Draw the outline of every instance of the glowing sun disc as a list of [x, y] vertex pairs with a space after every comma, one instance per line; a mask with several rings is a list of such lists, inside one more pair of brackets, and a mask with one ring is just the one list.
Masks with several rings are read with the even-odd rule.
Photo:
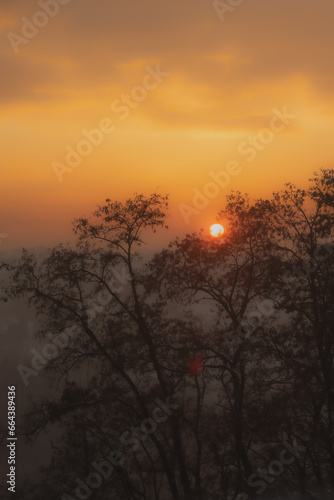
[[215, 224], [210, 227], [210, 234], [214, 237], [218, 237], [223, 235], [224, 233], [224, 229], [222, 225], [218, 224]]

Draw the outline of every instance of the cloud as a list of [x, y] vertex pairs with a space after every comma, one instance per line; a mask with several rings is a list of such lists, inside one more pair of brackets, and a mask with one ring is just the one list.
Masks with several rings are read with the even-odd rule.
[[[210, 2], [187, 0], [164, 3], [148, 0], [139, 3], [132, 0], [125, 0], [121, 3], [101, 0], [97, 4], [87, 0], [71, 0], [69, 4], [61, 6], [59, 13], [26, 45], [21, 46], [19, 55], [15, 55], [7, 39], [6, 46], [3, 39], [0, 57], [4, 69], [1, 85], [1, 101], [9, 104], [33, 102], [41, 106], [47, 101], [81, 101], [86, 98], [107, 105], [112, 96], [108, 88], [126, 92], [138, 82], [148, 61], [159, 62], [172, 76], [165, 92], [157, 95], [152, 106], [147, 105], [143, 111], [152, 121], [159, 116], [170, 124], [187, 126], [220, 128], [259, 124], [259, 111], [253, 112], [255, 99], [262, 108], [262, 115], [267, 114], [273, 106], [294, 100], [298, 81], [312, 98], [332, 100], [331, 93], [333, 78], [332, 64], [334, 47], [334, 34], [331, 23], [334, 12], [334, 4], [329, 0], [320, 1], [315, 9], [313, 0], [270, 2], [259, 0], [251, 2], [245, 1], [221, 22]], [[12, 23], [16, 17], [16, 25], [13, 31], [19, 34], [22, 27], [22, 15], [31, 18], [40, 7], [36, 1], [5, 2], [0, 6], [3, 16]], [[167, 107], [166, 98], [174, 94], [174, 98]]]

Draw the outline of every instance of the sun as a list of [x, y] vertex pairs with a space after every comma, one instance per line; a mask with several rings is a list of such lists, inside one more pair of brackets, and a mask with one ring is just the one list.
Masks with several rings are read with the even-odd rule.
[[224, 229], [222, 225], [218, 224], [213, 224], [210, 228], [210, 234], [214, 237], [219, 237], [223, 235], [224, 233]]

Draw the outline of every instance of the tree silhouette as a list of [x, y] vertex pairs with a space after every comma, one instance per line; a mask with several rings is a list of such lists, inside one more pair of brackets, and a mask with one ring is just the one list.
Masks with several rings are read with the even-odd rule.
[[324, 169], [311, 180], [307, 190], [289, 184], [271, 199], [251, 201], [246, 195], [232, 191], [218, 217], [227, 230], [222, 238], [213, 238], [202, 231], [176, 240], [149, 259], [142, 248], [147, 232], [165, 228], [168, 203], [167, 197], [138, 195], [124, 203], [108, 201], [97, 209], [91, 218], [81, 218], [73, 222], [78, 244], [74, 247], [57, 246], [41, 261], [25, 250], [18, 265], [4, 265], [11, 273], [11, 283], [5, 292], [6, 299], [27, 296], [40, 319], [39, 337], [58, 345], [57, 353], [45, 365], [43, 374], [59, 386], [45, 400], [33, 404], [26, 416], [26, 424], [22, 430], [28, 439], [34, 439], [43, 430], [57, 429], [58, 436], [51, 464], [42, 467], [43, 483], [22, 485], [21, 498], [34, 499], [50, 498], [141, 499], [151, 500], [279, 498], [297, 493], [293, 498], [318, 498], [334, 488], [333, 381], [333, 282], [334, 274], [333, 217], [334, 171]]

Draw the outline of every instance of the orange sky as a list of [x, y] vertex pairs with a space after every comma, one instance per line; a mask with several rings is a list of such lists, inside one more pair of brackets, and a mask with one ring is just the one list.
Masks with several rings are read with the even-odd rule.
[[[211, 0], [129, 1], [99, 0], [45, 0], [2, 0], [0, 4], [1, 114], [2, 160], [0, 210], [0, 251], [12, 248], [54, 244], [70, 238], [72, 218], [88, 214], [106, 198], [124, 200], [136, 192], [150, 193], [156, 189], [171, 196], [172, 231], [189, 232], [212, 224], [230, 189], [246, 190], [253, 196], [268, 196], [288, 181], [304, 184], [316, 169], [333, 167], [332, 143], [334, 104], [333, 94], [334, 4], [332, 0], [271, 0], [246, 0], [230, 9], [221, 20]], [[208, 187], [214, 173], [225, 171], [232, 161], [238, 164], [225, 187]], [[82, 130], [91, 131], [102, 124], [108, 131], [99, 145], [81, 144], [88, 140]], [[90, 151], [74, 169], [66, 160], [66, 148], [81, 149]], [[287, 114], [295, 115], [288, 125], [273, 119], [273, 108], [282, 113], [285, 107]], [[192, 198], [205, 190], [213, 195], [199, 208]], [[57, 177], [53, 162], [64, 165], [68, 171]], [[44, 26], [27, 28], [26, 19]], [[152, 73], [159, 65], [163, 76], [153, 77]], [[247, 144], [255, 136], [257, 147]], [[267, 131], [273, 122], [276, 131]], [[181, 216], [190, 207], [189, 217]]]

